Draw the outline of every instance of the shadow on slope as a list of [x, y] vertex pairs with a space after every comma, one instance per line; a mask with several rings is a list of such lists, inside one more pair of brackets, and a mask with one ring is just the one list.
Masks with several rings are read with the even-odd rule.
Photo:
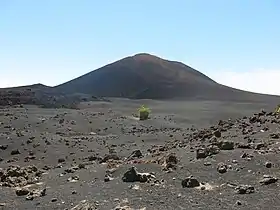
[[7, 106], [21, 105], [26, 104], [33, 105], [37, 105], [43, 108], [72, 108], [77, 109], [80, 102], [89, 101], [93, 101], [106, 100], [104, 99], [95, 97], [90, 95], [77, 93], [75, 94], [67, 94], [61, 93], [57, 91], [51, 87], [45, 86], [41, 84], [34, 84], [36, 85], [25, 86], [10, 88], [6, 88], [0, 89], [0, 106], [4, 107]]

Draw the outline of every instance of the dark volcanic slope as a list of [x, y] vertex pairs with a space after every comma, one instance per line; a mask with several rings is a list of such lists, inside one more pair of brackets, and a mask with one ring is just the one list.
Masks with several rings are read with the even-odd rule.
[[147, 98], [152, 99], [167, 99], [176, 98], [199, 99], [222, 100], [236, 100], [241, 101], [270, 100], [274, 97], [255, 94], [238, 90], [221, 85], [211, 79], [198, 71], [188, 66], [178, 62], [165, 60], [148, 54], [138, 54], [134, 56], [125, 58], [96, 70], [54, 88], [58, 90], [69, 93], [78, 92], [107, 97]]
[[0, 108], [3, 107], [17, 105], [28, 104], [39, 105], [46, 108], [51, 108], [49, 107], [56, 108], [65, 107], [72, 108], [76, 108], [79, 103], [83, 101], [90, 101], [103, 100], [101, 99], [90, 95], [82, 94], [66, 94], [58, 92], [56, 89], [40, 84], [34, 84], [34, 85], [9, 88], [0, 88]]

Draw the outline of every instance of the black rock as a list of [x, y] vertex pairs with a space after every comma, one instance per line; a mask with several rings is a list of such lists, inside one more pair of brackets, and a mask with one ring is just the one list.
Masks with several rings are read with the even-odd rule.
[[12, 150], [11, 153], [11, 155], [15, 155], [20, 154], [20, 152], [17, 148], [16, 150]]
[[125, 173], [122, 178], [123, 182], [146, 182], [151, 178], [156, 178], [150, 173], [139, 173], [136, 168], [137, 167], [132, 167], [126, 172]]
[[16, 190], [16, 195], [19, 196], [24, 196], [29, 194], [31, 192], [27, 189], [23, 188], [19, 189]]
[[242, 202], [238, 200], [237, 202], [236, 200], [236, 205], [240, 206], [241, 204], [242, 206]]
[[224, 150], [233, 150], [234, 148], [234, 142], [232, 141], [220, 141], [219, 143], [218, 141], [217, 147], [218, 145], [219, 149]]
[[274, 133], [270, 134], [270, 137], [273, 139], [279, 139], [280, 138], [280, 134], [278, 133]]
[[53, 198], [52, 197], [51, 202], [55, 202], [59, 199], [56, 198]]
[[213, 135], [218, 138], [222, 137], [221, 136], [221, 132], [218, 130], [217, 130], [213, 132]]
[[190, 188], [199, 187], [200, 185], [199, 181], [195, 178], [192, 176], [191, 176], [187, 178], [183, 180], [182, 180], [181, 184], [183, 188]]
[[143, 157], [143, 155], [141, 151], [140, 150], [136, 150], [134, 151], [133, 151], [131, 155], [129, 157], [130, 159], [135, 158], [139, 158]]
[[236, 144], [236, 147], [242, 149], [252, 149], [252, 145], [249, 143], [242, 143], [240, 142]]
[[272, 167], [272, 163], [270, 162], [266, 162], [265, 165], [266, 168], [271, 168]]
[[99, 162], [102, 163], [107, 162], [109, 160], [120, 160], [119, 156], [116, 154], [109, 154], [105, 155], [105, 157]]
[[108, 174], [106, 174], [104, 180], [104, 182], [108, 182], [114, 179]]
[[0, 145], [0, 149], [2, 150], [6, 150], [8, 147], [8, 145]]
[[250, 194], [255, 192], [255, 190], [253, 186], [249, 185], [240, 185], [239, 187], [238, 185], [235, 189], [236, 193], [239, 194]]
[[58, 163], [62, 163], [66, 161], [64, 158], [59, 158], [58, 161]]
[[220, 151], [220, 150], [217, 146], [213, 145], [210, 145], [205, 148], [203, 148], [197, 149], [196, 154], [196, 158], [198, 159], [202, 159], [207, 157], [210, 156], [218, 154]]
[[123, 175], [122, 180], [125, 182], [131, 182], [140, 181], [140, 177], [139, 176], [136, 168], [134, 167], [132, 167]]
[[218, 164], [217, 167], [217, 171], [220, 173], [226, 173], [228, 168], [228, 167], [224, 162], [223, 164], [222, 162]]
[[260, 184], [264, 185], [268, 185], [274, 183], [276, 183], [278, 180], [278, 178], [268, 175], [264, 175], [263, 177], [264, 178], [260, 180]]

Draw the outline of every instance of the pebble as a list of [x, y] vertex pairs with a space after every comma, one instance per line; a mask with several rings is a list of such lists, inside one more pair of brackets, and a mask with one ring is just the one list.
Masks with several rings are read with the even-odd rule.
[[238, 162], [238, 161], [234, 159], [233, 161], [232, 159], [232, 163], [237, 164]]
[[53, 198], [52, 197], [51, 202], [55, 202], [59, 199], [56, 198]]
[[272, 163], [270, 162], [266, 162], [265, 165], [266, 168], [271, 168], [272, 167]]
[[239, 201], [236, 201], [236, 205], [240, 206], [241, 205], [242, 205], [241, 201], [237, 200]]
[[220, 162], [222, 163], [219, 163], [217, 167], [217, 171], [220, 173], [222, 173], [222, 174], [227, 172], [228, 166], [224, 163]]

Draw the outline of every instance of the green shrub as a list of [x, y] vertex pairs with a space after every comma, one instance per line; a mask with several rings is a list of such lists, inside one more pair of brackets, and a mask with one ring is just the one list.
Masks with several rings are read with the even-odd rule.
[[276, 107], [275, 112], [275, 113], [280, 114], [280, 104]]
[[149, 108], [143, 105], [138, 109], [139, 113], [139, 119], [142, 120], [147, 120], [149, 117], [150, 112], [151, 112]]

